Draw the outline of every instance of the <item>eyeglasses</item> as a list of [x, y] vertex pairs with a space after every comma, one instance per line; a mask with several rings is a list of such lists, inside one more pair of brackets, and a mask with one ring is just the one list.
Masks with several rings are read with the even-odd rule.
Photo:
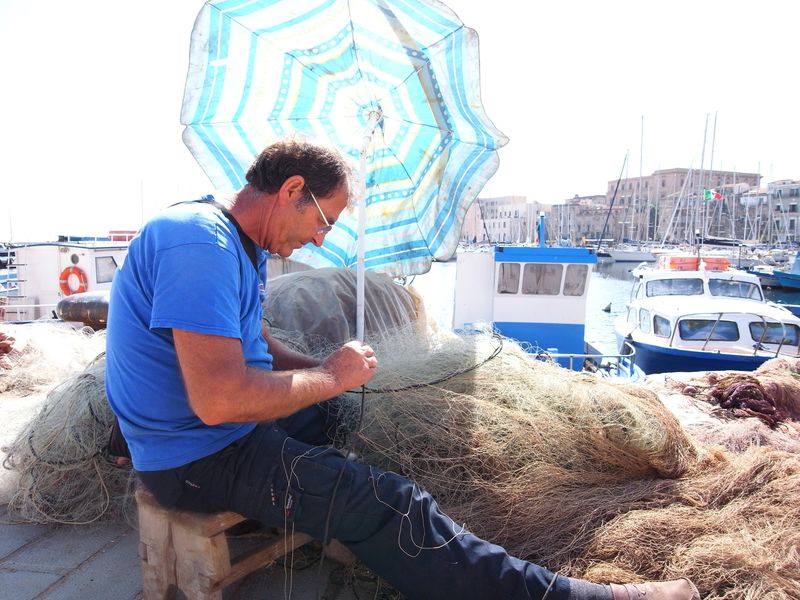
[[330, 224], [327, 218], [323, 212], [316, 198], [311, 190], [306, 185], [306, 187], [320, 214], [326, 226], [317, 229], [316, 234], [326, 234], [332, 230], [333, 226], [334, 225]]

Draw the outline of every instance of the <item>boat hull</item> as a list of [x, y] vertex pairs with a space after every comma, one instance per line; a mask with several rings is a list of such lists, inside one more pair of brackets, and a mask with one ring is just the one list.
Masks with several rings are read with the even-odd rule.
[[783, 288], [790, 289], [800, 289], [800, 274], [790, 273], [792, 272], [776, 271], [772, 272]]
[[738, 355], [671, 348], [667, 348], [633, 341], [632, 344], [636, 351], [636, 365], [647, 374], [678, 372], [733, 370], [744, 371], [751, 371], [775, 356], [769, 355]]

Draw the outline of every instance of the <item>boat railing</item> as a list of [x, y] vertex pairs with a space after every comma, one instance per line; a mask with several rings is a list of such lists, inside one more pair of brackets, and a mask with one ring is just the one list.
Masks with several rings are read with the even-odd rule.
[[572, 370], [576, 370], [576, 366], [580, 366], [580, 370], [600, 373], [604, 376], [632, 379], [639, 377], [635, 365], [635, 348], [628, 341], [624, 341], [621, 352], [617, 354], [601, 353], [563, 353], [540, 351], [535, 355], [537, 359], [556, 362]]
[[[737, 316], [754, 317], [760, 321], [763, 326], [760, 338], [753, 346], [753, 356], [758, 355], [759, 351], [773, 353], [773, 351], [766, 348], [764, 340], [768, 332], [768, 325], [781, 324], [782, 331], [781, 340], [773, 356], [779, 356], [787, 340], [787, 326], [795, 325], [779, 319], [769, 319], [760, 313], [739, 311], [705, 312], [685, 314], [681, 315], [679, 321], [695, 318], [715, 318], [715, 322], [704, 339], [693, 339], [689, 340], [683, 339], [684, 342], [703, 342], [701, 350], [706, 352], [709, 342], [726, 340], [711, 340], [719, 324], [725, 317], [732, 318]], [[669, 337], [669, 347], [675, 347], [675, 337], [679, 329], [676, 322]], [[784, 356], [800, 357], [800, 344], [797, 351], [783, 353]], [[774, 342], [766, 342], [771, 344]]]

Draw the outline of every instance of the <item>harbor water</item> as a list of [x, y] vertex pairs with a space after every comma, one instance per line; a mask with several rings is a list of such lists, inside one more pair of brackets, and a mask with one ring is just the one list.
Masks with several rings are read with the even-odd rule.
[[[614, 321], [620, 315], [626, 312], [626, 304], [629, 298], [632, 286], [631, 271], [639, 264], [632, 262], [597, 263], [591, 276], [587, 302], [585, 339], [601, 352], [611, 354], [616, 353], [616, 341], [614, 331]], [[429, 317], [441, 326], [450, 330], [452, 326], [456, 265], [455, 261], [434, 263], [428, 273], [408, 279], [412, 286], [423, 298]], [[800, 304], [800, 291], [790, 292], [778, 289], [764, 289], [765, 295], [768, 300], [783, 304]]]

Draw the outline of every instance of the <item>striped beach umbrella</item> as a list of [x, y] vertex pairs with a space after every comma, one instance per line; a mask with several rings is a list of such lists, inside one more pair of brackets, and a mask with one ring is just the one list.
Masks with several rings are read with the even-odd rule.
[[315, 266], [353, 267], [357, 264], [359, 237], [363, 245], [363, 268], [396, 276], [425, 273], [434, 259], [445, 260], [455, 253], [466, 210], [498, 167], [497, 149], [508, 142], [485, 115], [480, 99], [478, 37], [475, 31], [464, 26], [450, 9], [436, 0], [213, 0], [203, 5], [192, 32], [189, 70], [181, 116], [185, 142], [218, 191], [224, 193], [244, 186], [246, 169], [263, 147], [281, 137], [299, 136], [334, 145], [361, 164], [365, 187], [362, 224], [364, 234], [359, 236], [359, 212], [342, 215], [320, 249], [310, 245], [295, 252], [293, 258]]

